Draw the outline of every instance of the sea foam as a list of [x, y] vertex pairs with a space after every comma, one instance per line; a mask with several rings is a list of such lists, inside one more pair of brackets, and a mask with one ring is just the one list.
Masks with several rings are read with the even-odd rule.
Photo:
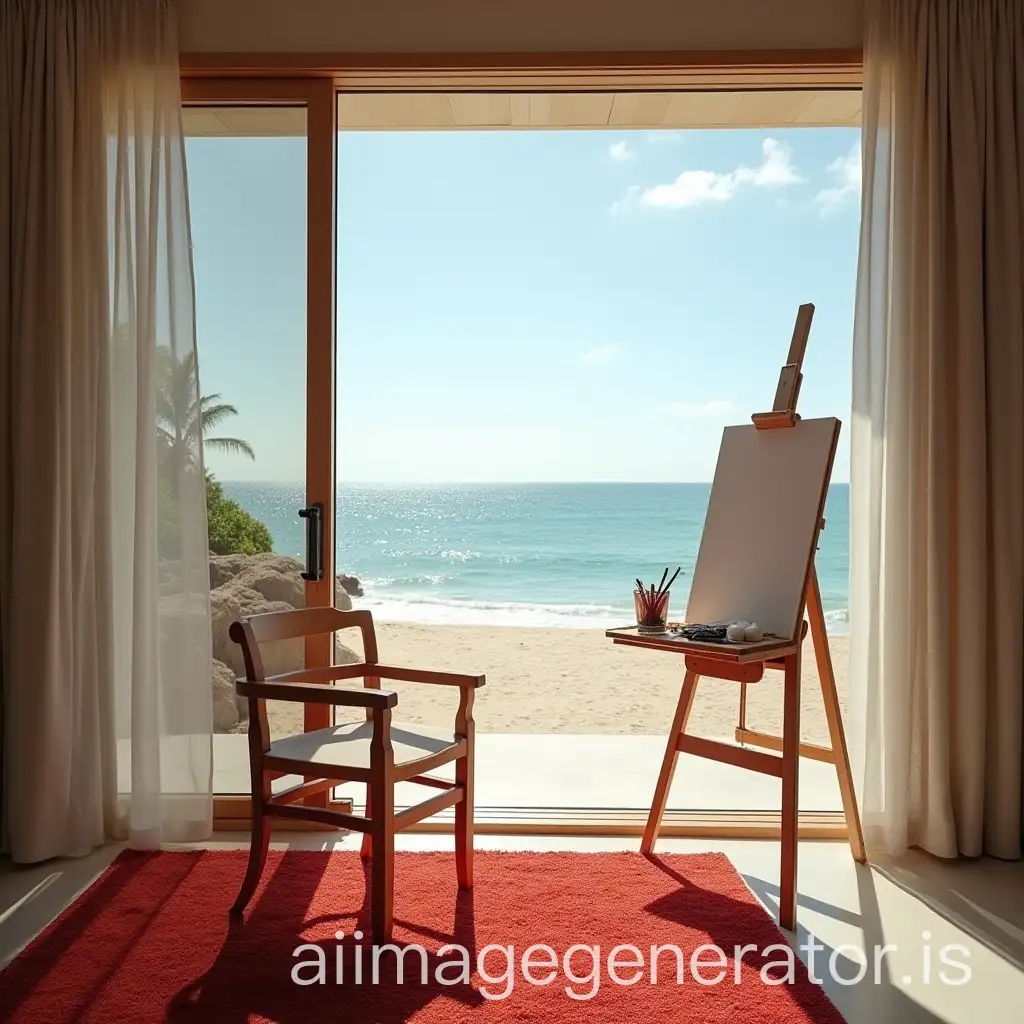
[[629, 623], [631, 611], [607, 605], [587, 604], [550, 604], [523, 602], [505, 602], [450, 598], [437, 598], [425, 595], [375, 597], [371, 595], [358, 601], [358, 606], [371, 610], [376, 620], [382, 622], [412, 622], [430, 624], [536, 627], [583, 628], [604, 629]]
[[[404, 596], [390, 594], [384, 598], [371, 594], [358, 601], [358, 607], [370, 609], [377, 622], [407, 622], [443, 625], [502, 626], [545, 628], [603, 629], [630, 624], [634, 609], [598, 604], [558, 604], [488, 601], [416, 594]], [[825, 612], [826, 630], [831, 636], [848, 634], [848, 610], [844, 608]]]

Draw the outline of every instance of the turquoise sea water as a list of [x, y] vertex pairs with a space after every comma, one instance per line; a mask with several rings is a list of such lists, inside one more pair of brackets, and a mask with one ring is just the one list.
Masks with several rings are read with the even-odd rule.
[[[338, 490], [337, 567], [361, 578], [367, 596], [358, 605], [371, 608], [380, 621], [584, 627], [605, 627], [631, 620], [633, 578], [657, 582], [665, 565], [684, 567], [672, 591], [670, 615], [682, 617], [700, 539], [710, 484], [644, 484], [349, 485]], [[816, 561], [830, 631], [845, 632], [848, 600], [848, 484], [832, 485], [826, 505], [826, 527]], [[304, 522], [296, 515], [304, 496], [300, 485], [225, 481], [224, 491], [270, 527], [278, 553], [304, 558]]]

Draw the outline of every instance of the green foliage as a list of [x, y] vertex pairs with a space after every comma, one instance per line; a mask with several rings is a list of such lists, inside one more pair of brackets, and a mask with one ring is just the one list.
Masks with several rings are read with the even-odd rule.
[[209, 542], [209, 549], [219, 555], [238, 553], [251, 554], [273, 551], [273, 542], [267, 526], [247, 512], [236, 502], [224, 495], [222, 485], [208, 474], [206, 480], [206, 494]]
[[[169, 347], [160, 347], [157, 352], [159, 379], [156, 426], [161, 478], [159, 482], [158, 505], [159, 546], [162, 557], [175, 558], [180, 539], [181, 496], [175, 489], [181, 487], [191, 488], [201, 483], [198, 469], [200, 445], [204, 450], [239, 455], [252, 460], [256, 457], [248, 442], [235, 437], [209, 436], [209, 432], [237, 414], [235, 406], [221, 401], [220, 394], [199, 395], [195, 355], [192, 351], [180, 360]], [[217, 554], [253, 554], [272, 551], [272, 537], [266, 526], [224, 495], [222, 486], [208, 473], [205, 481], [209, 549]], [[122, 329], [118, 337], [127, 336]]]
[[158, 550], [162, 558], [177, 558], [180, 541], [180, 505], [167, 480], [161, 476], [158, 480], [158, 501], [157, 505], [158, 521]]
[[232, 404], [222, 402], [219, 394], [200, 396], [198, 392], [198, 377], [195, 356], [192, 352], [179, 360], [169, 348], [163, 346], [158, 349], [159, 384], [157, 400], [157, 436], [162, 454], [176, 473], [192, 465], [201, 442], [204, 450], [239, 455], [254, 461], [255, 455], [250, 444], [242, 439], [231, 437], [211, 437], [208, 433], [238, 413]]

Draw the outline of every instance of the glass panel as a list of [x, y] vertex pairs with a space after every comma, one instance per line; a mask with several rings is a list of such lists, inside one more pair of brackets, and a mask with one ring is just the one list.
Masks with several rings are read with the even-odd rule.
[[[666, 567], [683, 570], [671, 592], [670, 619], [683, 619], [723, 427], [770, 408], [800, 302], [816, 302], [800, 412], [849, 419], [851, 330], [858, 227], [858, 128], [690, 130], [688, 124], [761, 123], [798, 103], [803, 116], [856, 126], [860, 97], [767, 97], [697, 97], [704, 106], [676, 110], [674, 97], [651, 95], [614, 109], [640, 127], [645, 118], [674, 130], [557, 130], [609, 124], [610, 97], [341, 96], [338, 168], [338, 566], [362, 582], [356, 604], [374, 611], [382, 660], [488, 675], [477, 701], [477, 800], [483, 814], [488, 806], [649, 808], [684, 673], [679, 656], [612, 645], [603, 629], [634, 621], [634, 578], [657, 583]], [[842, 696], [847, 664], [848, 433], [844, 428], [817, 562]], [[779, 781], [687, 758], [677, 772], [669, 806], [692, 809], [766, 809], [779, 807]], [[699, 688], [689, 731], [732, 741], [737, 720], [739, 684], [709, 680]], [[450, 728], [458, 695], [438, 688], [400, 683], [396, 721]], [[747, 727], [772, 731], [781, 728], [781, 676], [749, 688]], [[802, 807], [838, 810], [838, 791], [830, 765], [804, 761]], [[828, 742], [810, 643], [805, 649], [803, 737]], [[507, 771], [510, 764], [539, 766], [536, 772]]]
[[[306, 388], [306, 110], [302, 107], [259, 106], [227, 107], [193, 106], [184, 110], [196, 289], [201, 418], [207, 474], [214, 661], [212, 671], [215, 729], [215, 789], [222, 794], [249, 792], [246, 704], [234, 697], [234, 678], [244, 674], [240, 648], [227, 637], [230, 623], [242, 615], [304, 606], [304, 582], [299, 578], [305, 535], [297, 511], [304, 503]], [[302, 639], [263, 646], [262, 653], [268, 674], [304, 667], [304, 645]], [[267, 702], [273, 739], [303, 731], [303, 705]]]

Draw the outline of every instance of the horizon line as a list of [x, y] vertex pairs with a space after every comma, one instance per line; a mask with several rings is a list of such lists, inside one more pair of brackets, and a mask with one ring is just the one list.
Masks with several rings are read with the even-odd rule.
[[[711, 486], [713, 480], [513, 480], [346, 480], [336, 482], [336, 486], [528, 486], [658, 486], [687, 484]], [[244, 479], [216, 477], [220, 483], [247, 483], [271, 485], [304, 486], [305, 480], [264, 479]], [[849, 486], [849, 480], [830, 480], [829, 486], [836, 485]]]

